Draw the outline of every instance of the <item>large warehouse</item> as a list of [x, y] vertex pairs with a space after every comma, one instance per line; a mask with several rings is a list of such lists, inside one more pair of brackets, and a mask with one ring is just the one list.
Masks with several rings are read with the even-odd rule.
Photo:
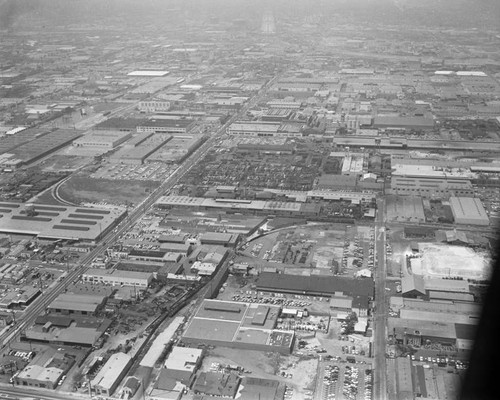
[[336, 276], [306, 276], [298, 275], [280, 274], [269, 272], [263, 272], [259, 277], [257, 284], [257, 290], [262, 291], [291, 293], [296, 294], [315, 296], [326, 296], [330, 297], [342, 292], [345, 296], [373, 298], [374, 292], [374, 284], [373, 280], [365, 278], [356, 279]]
[[73, 146], [77, 147], [94, 148], [110, 150], [114, 148], [127, 140], [131, 137], [131, 132], [126, 132], [101, 130], [99, 131], [93, 131], [87, 134], [80, 138], [73, 141]]
[[60, 129], [38, 136], [35, 139], [23, 144], [16, 148], [8, 152], [17, 160], [14, 166], [18, 167], [22, 165], [28, 165], [56, 151], [69, 144], [82, 135], [82, 131], [77, 130]]
[[182, 338], [184, 343], [199, 344], [208, 344], [216, 346], [271, 352], [279, 352], [285, 354], [291, 353], [294, 340], [294, 331], [274, 330], [280, 311], [280, 307], [276, 306], [214, 300], [205, 300], [187, 327]]
[[93, 242], [97, 241], [116, 225], [126, 214], [126, 209], [118, 207], [107, 209], [83, 207], [58, 206], [35, 204], [12, 203], [0, 202], [0, 232], [5, 233], [29, 235], [45, 239], [83, 240]]
[[143, 164], [145, 160], [156, 152], [172, 139], [172, 136], [163, 134], [159, 134], [143, 133], [148, 136], [144, 141], [140, 136], [141, 141], [138, 144], [134, 141], [132, 146], [127, 145], [113, 154], [110, 158], [110, 162], [115, 163], [119, 163], [137, 165]]
[[450, 204], [455, 221], [456, 224], [488, 226], [490, 222], [486, 211], [479, 198], [465, 197], [450, 197]]
[[164, 209], [177, 209], [186, 208], [203, 211], [223, 211], [231, 213], [240, 213], [256, 215], [266, 215], [311, 217], [319, 215], [320, 210], [319, 204], [308, 204], [297, 202], [265, 201], [261, 200], [247, 200], [218, 198], [214, 199], [208, 198], [181, 196], [162, 196], [156, 203], [156, 207]]

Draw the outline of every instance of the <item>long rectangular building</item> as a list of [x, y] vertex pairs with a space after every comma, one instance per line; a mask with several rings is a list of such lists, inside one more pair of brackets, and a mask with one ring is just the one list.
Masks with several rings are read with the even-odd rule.
[[294, 202], [267, 201], [253, 200], [226, 199], [220, 198], [215, 199], [205, 198], [196, 198], [184, 196], [162, 196], [156, 203], [157, 207], [166, 209], [177, 208], [187, 208], [201, 210], [217, 210], [238, 213], [269, 215], [311, 217], [319, 214], [319, 206]]
[[316, 296], [333, 296], [339, 293], [349, 296], [373, 298], [374, 292], [374, 284], [373, 280], [366, 278], [361, 278], [357, 279], [335, 276], [306, 276], [298, 275], [280, 274], [269, 272], [263, 272], [259, 277], [257, 281], [257, 290], [262, 291], [292, 293]]
[[124, 376], [127, 371], [128, 366], [132, 363], [132, 358], [128, 355], [124, 353], [114, 353], [108, 360], [96, 376], [91, 382], [91, 386], [97, 394], [108, 396], [111, 396]]
[[82, 281], [87, 282], [102, 283], [111, 285], [136, 286], [144, 288], [147, 288], [153, 279], [153, 274], [148, 272], [129, 271], [113, 269], [109, 269], [89, 268], [82, 276]]
[[126, 214], [126, 210], [120, 207], [112, 208], [101, 208], [58, 206], [37, 204], [29, 204], [0, 202], [0, 232], [35, 236], [45, 239], [59, 239], [93, 241], [97, 241], [118, 223]]
[[23, 165], [28, 165], [68, 145], [82, 135], [82, 131], [76, 130], [71, 130], [60, 129], [50, 132], [37, 138], [14, 149], [10, 152], [17, 161], [16, 167]]

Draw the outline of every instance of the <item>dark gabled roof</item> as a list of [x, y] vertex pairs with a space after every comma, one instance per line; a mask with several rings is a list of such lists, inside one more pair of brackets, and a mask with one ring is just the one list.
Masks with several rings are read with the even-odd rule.
[[74, 319], [69, 317], [56, 315], [44, 315], [36, 318], [35, 323], [37, 325], [44, 325], [48, 322], [49, 322], [56, 326], [61, 327], [69, 327], [73, 321]]
[[356, 279], [334, 276], [306, 276], [279, 274], [268, 272], [263, 272], [259, 277], [257, 284], [258, 290], [267, 290], [265, 289], [310, 293], [320, 293], [333, 294], [336, 292], [342, 292], [347, 295], [358, 296], [364, 296], [372, 298], [374, 293], [374, 284], [373, 280], [365, 278]]

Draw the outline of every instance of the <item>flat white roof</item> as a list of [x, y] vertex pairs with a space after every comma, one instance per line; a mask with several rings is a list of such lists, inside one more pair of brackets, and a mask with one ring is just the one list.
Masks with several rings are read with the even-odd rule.
[[133, 71], [127, 74], [127, 76], [154, 77], [160, 77], [165, 76], [169, 74], [169, 71], [161, 70], [136, 70], [138, 71]]
[[201, 349], [183, 347], [173, 346], [172, 351], [165, 362], [165, 368], [173, 370], [182, 371], [189, 371], [193, 372], [196, 365], [201, 357], [202, 353]]
[[454, 74], [454, 71], [450, 71], [446, 70], [447, 71], [435, 71], [434, 75], [450, 75]]
[[472, 76], [483, 77], [487, 77], [487, 74], [481, 71], [457, 71], [457, 76]]
[[175, 333], [181, 324], [184, 323], [184, 317], [175, 317], [168, 327], [161, 333], [158, 336], [153, 342], [150, 348], [146, 354], [140, 362], [140, 366], [150, 367], [152, 368], [155, 366], [156, 362], [161, 355], [165, 347], [173, 337]]

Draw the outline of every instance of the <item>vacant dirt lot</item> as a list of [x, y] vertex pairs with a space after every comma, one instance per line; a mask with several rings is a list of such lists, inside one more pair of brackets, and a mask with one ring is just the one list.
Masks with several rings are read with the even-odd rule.
[[106, 202], [114, 204], [127, 204], [131, 203], [136, 204], [143, 200], [147, 196], [149, 192], [155, 189], [159, 184], [155, 182], [133, 181], [118, 181], [101, 179], [97, 180], [83, 176], [74, 176], [60, 186], [59, 195], [65, 200], [76, 203], [87, 202]]

